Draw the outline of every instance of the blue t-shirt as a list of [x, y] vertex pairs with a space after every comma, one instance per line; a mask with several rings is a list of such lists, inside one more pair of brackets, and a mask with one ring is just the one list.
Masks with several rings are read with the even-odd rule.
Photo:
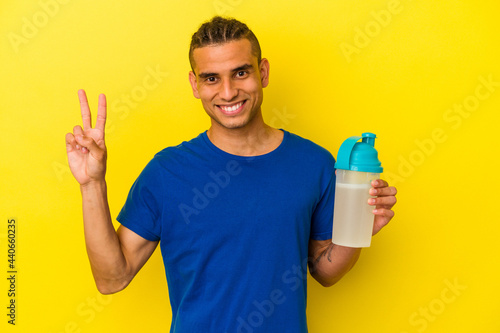
[[281, 145], [270, 153], [253, 157], [237, 156], [224, 152], [211, 143], [205, 132], [190, 141], [162, 150], [149, 162], [132, 187], [126, 202], [117, 219], [126, 227], [148, 240], [159, 241], [165, 268], [172, 311], [171, 333], [247, 333], [268, 332], [307, 333], [306, 311], [308, 239], [324, 240], [331, 239], [335, 183], [334, 159], [328, 151], [306, 139], [285, 131]]

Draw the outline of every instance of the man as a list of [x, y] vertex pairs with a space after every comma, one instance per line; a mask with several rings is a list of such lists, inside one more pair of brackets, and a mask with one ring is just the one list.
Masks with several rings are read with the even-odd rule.
[[[77, 126], [66, 137], [68, 160], [72, 173], [80, 185], [83, 203], [84, 230], [88, 254], [97, 287], [102, 294], [113, 293], [125, 288], [151, 255], [160, 241], [169, 289], [172, 312], [171, 332], [307, 332], [306, 315], [306, 278], [308, 264], [312, 276], [324, 286], [332, 285], [351, 269], [360, 254], [360, 249], [338, 246], [331, 243], [334, 190], [334, 160], [330, 153], [311, 142], [286, 131], [273, 128], [264, 123], [261, 108], [263, 92], [269, 81], [269, 61], [262, 57], [258, 41], [245, 24], [235, 20], [216, 17], [204, 24], [193, 36], [190, 51], [191, 71], [188, 76], [194, 96], [200, 100], [211, 121], [210, 129], [191, 140], [162, 150], [150, 161], [134, 184], [118, 219], [122, 224], [115, 233], [108, 207], [105, 178], [106, 152], [104, 133], [106, 114], [106, 98], [100, 94], [96, 125], [92, 128], [90, 112], [84, 90], [79, 92], [84, 127]], [[374, 196], [375, 234], [392, 219], [396, 190], [382, 180], [377, 180], [370, 191]]]

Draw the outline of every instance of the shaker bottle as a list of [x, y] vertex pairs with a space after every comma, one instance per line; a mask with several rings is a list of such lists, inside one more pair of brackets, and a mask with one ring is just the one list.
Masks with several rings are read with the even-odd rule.
[[[379, 161], [377, 151], [374, 147], [376, 135], [372, 133], [362, 133], [362, 136], [353, 136], [345, 140], [340, 147], [335, 165], [336, 171], [336, 180], [332, 242], [335, 244], [350, 247], [369, 247], [371, 243], [374, 217], [373, 211], [374, 207], [368, 204], [368, 199], [370, 198], [369, 191], [371, 187], [371, 181], [378, 179], [383, 170]], [[363, 141], [358, 142], [359, 138]]]

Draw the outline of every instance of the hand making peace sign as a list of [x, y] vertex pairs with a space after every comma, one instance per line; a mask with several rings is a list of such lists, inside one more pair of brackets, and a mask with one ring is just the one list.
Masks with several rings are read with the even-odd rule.
[[83, 129], [78, 125], [73, 128], [73, 133], [66, 133], [66, 147], [69, 166], [73, 175], [80, 185], [85, 185], [93, 181], [100, 181], [105, 179], [107, 153], [105, 143], [105, 135], [104, 135], [106, 119], [106, 98], [103, 93], [99, 96], [97, 117], [95, 127], [92, 129], [92, 119], [86, 95], [84, 90], [78, 90], [83, 125]]

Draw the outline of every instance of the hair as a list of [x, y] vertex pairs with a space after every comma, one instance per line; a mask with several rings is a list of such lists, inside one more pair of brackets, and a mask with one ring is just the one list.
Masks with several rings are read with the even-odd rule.
[[220, 16], [215, 16], [209, 21], [203, 23], [197, 31], [193, 35], [191, 41], [189, 52], [189, 59], [192, 71], [194, 71], [194, 64], [193, 53], [195, 49], [207, 46], [218, 45], [233, 41], [236, 41], [244, 38], [250, 41], [252, 49], [252, 54], [256, 56], [259, 64], [261, 61], [261, 51], [259, 43], [253, 32], [249, 29], [247, 25], [233, 18], [224, 18]]

